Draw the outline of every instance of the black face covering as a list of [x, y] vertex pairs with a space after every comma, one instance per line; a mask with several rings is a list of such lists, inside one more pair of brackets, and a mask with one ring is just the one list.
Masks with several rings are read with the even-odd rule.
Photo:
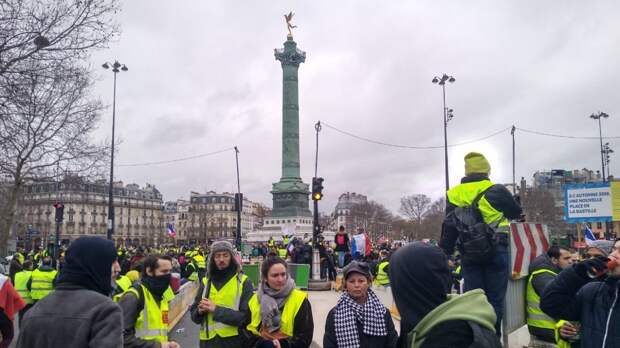
[[171, 274], [165, 274], [167, 275], [153, 276], [146, 276], [142, 278], [142, 284], [146, 286], [150, 291], [154, 295], [159, 298], [161, 298], [163, 294], [167, 289], [170, 286]]
[[446, 301], [451, 282], [451, 276], [446, 255], [439, 248], [419, 242], [410, 244], [399, 249], [390, 259], [389, 274], [392, 291], [395, 301], [401, 315], [401, 332], [407, 333], [411, 331], [423, 317], [439, 305]]

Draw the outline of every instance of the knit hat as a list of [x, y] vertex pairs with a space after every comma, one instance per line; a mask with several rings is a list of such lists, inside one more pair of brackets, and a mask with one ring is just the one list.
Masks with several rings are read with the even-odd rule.
[[482, 154], [475, 152], [470, 152], [464, 157], [465, 165], [465, 175], [468, 176], [472, 174], [490, 174], [490, 165], [486, 158]]
[[596, 240], [591, 242], [590, 242], [587, 248], [587, 249], [594, 248], [598, 249], [599, 250], [605, 254], [606, 257], [608, 255], [613, 251], [614, 241], [606, 240]]
[[217, 241], [212, 244], [210, 248], [210, 252], [208, 256], [207, 265], [207, 274], [211, 274], [215, 269], [215, 261], [213, 258], [216, 252], [228, 251], [231, 256], [231, 263], [235, 264], [238, 270], [240, 269], [239, 265], [235, 257], [236, 253], [234, 248], [232, 244], [227, 241], [223, 240], [221, 241]]
[[126, 275], [131, 281], [132, 283], [140, 279], [140, 275], [138, 271], [134, 270], [127, 272]]

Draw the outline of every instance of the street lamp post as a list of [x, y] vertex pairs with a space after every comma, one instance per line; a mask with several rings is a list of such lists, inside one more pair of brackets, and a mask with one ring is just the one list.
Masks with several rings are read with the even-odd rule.
[[[601, 118], [609, 118], [609, 115], [603, 112], [598, 112], [597, 114], [593, 114], [589, 116], [591, 119], [598, 120], [599, 132], [600, 147], [601, 159], [601, 168], [602, 172], [601, 173], [603, 182], [607, 182], [607, 178], [605, 172], [605, 151], [602, 140], [602, 129]], [[610, 237], [609, 232], [609, 223], [607, 220], [605, 223], [605, 238], [607, 239]]]
[[114, 214], [113, 197], [113, 181], [114, 167], [115, 137], [115, 111], [116, 89], [117, 73], [120, 71], [127, 71], [128, 69], [125, 65], [116, 61], [112, 64], [106, 62], [101, 66], [105, 69], [109, 69], [111, 65], [114, 76], [113, 99], [112, 128], [111, 153], [109, 186], [108, 209], [108, 218], [107, 239], [111, 240], [114, 233], [114, 222], [115, 218]]
[[609, 115], [603, 112], [598, 112], [598, 114], [593, 114], [589, 116], [591, 119], [598, 120], [599, 132], [600, 146], [602, 171], [601, 173], [603, 181], [604, 182], [606, 182], [605, 167], [604, 153], [604, 149], [602, 139], [602, 130], [601, 119], [603, 118], [607, 118], [610, 116]]
[[444, 135], [444, 144], [445, 166], [445, 188], [447, 192], [449, 189], [449, 175], [448, 162], [447, 139], [447, 124], [453, 117], [453, 109], [447, 109], [446, 105], [445, 86], [446, 82], [455, 83], [455, 78], [444, 73], [441, 77], [435, 76], [432, 81], [435, 84], [442, 86], [443, 98], [443, 113]]

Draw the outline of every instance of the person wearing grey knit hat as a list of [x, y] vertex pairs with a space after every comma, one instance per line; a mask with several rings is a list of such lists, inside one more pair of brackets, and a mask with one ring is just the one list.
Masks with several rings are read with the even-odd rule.
[[596, 240], [589, 243], [586, 249], [586, 257], [589, 258], [599, 256], [608, 256], [613, 251], [614, 247], [614, 241], [606, 240]]
[[190, 311], [192, 321], [201, 325], [200, 336], [200, 348], [221, 347], [225, 348], [240, 347], [245, 345], [244, 335], [240, 334], [239, 329], [249, 322], [250, 314], [248, 303], [253, 293], [253, 285], [246, 275], [240, 273], [241, 268], [236, 258], [236, 252], [232, 244], [227, 241], [216, 241], [211, 246], [207, 262], [206, 277], [202, 279], [199, 290]]

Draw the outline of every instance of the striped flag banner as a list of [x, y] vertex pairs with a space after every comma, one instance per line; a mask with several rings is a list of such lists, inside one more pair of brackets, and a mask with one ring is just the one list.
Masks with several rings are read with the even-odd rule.
[[521, 223], [511, 223], [511, 261], [512, 279], [519, 279], [528, 275], [528, 270], [530, 262], [535, 258], [548, 250], [549, 246], [549, 235], [547, 225], [543, 224]]

